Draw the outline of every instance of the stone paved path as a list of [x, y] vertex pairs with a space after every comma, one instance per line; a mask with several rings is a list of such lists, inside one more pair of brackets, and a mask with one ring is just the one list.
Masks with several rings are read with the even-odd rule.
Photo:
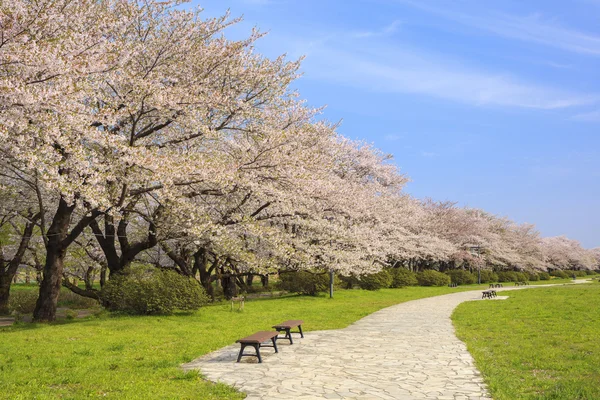
[[[247, 400], [292, 399], [442, 399], [462, 400], [490, 399], [482, 379], [464, 343], [456, 338], [450, 316], [455, 307], [463, 301], [480, 299], [481, 291], [470, 291], [411, 301], [378, 311], [343, 329], [307, 332], [304, 339], [294, 339], [294, 346], [279, 340], [279, 354], [268, 348], [263, 350], [263, 364], [257, 364], [254, 357], [245, 357], [243, 362], [235, 363], [240, 345], [229, 346], [184, 365], [185, 370], [197, 369], [209, 380], [227, 383], [248, 394]], [[518, 287], [519, 290], [537, 286]]]

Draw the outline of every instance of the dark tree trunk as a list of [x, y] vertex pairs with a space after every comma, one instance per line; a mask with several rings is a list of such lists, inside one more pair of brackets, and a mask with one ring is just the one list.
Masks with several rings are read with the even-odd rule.
[[238, 291], [237, 290], [237, 286], [235, 280], [235, 278], [230, 274], [224, 274], [221, 278], [221, 283], [223, 291], [224, 297], [229, 300], [233, 297], [237, 296]]
[[268, 287], [269, 283], [269, 275], [267, 274], [263, 274], [265, 275], [260, 275], [262, 285], [264, 288]]
[[65, 200], [61, 198], [59, 202], [59, 206], [56, 212], [51, 225], [47, 233], [48, 240], [46, 244], [46, 260], [43, 271], [43, 277], [40, 286], [39, 297], [37, 301], [33, 316], [35, 321], [54, 321], [56, 317], [56, 311], [63, 273], [66, 250], [63, 241], [67, 237], [72, 215], [74, 210], [74, 206], [69, 206]]
[[[113, 216], [104, 215], [104, 232], [95, 220], [90, 225], [97, 240], [104, 253], [109, 272], [109, 276], [121, 274], [141, 252], [152, 248], [157, 245], [156, 226], [152, 221], [149, 225], [147, 237], [141, 241], [131, 244], [128, 239], [127, 229], [129, 222], [127, 212], [115, 228]], [[154, 213], [153, 217], [157, 217], [160, 212], [160, 206]], [[117, 248], [117, 239], [119, 244], [120, 254]]]
[[[42, 282], [40, 286], [39, 297], [37, 301], [33, 316], [35, 321], [54, 321], [56, 317], [56, 309], [61, 286], [64, 267], [64, 262], [66, 254], [66, 248], [62, 247], [58, 236], [49, 236], [49, 240], [46, 249], [46, 262], [44, 266]], [[69, 223], [68, 218], [64, 226], [65, 230], [68, 229]], [[53, 231], [51, 227], [49, 233]]]
[[8, 305], [11, 283], [14, 279], [16, 284], [16, 275], [32, 235], [36, 220], [40, 217], [39, 213], [34, 216], [31, 213], [22, 234], [18, 249], [10, 261], [5, 262], [0, 258], [0, 315], [9, 313]]
[[53, 219], [52, 223], [47, 232], [46, 255], [46, 261], [43, 270], [43, 276], [40, 286], [39, 297], [37, 301], [33, 316], [34, 321], [54, 321], [56, 317], [56, 311], [58, 298], [63, 277], [64, 263], [68, 247], [99, 214], [99, 212], [94, 211], [88, 216], [83, 217], [69, 233], [69, 229], [72, 217], [75, 209], [75, 205], [69, 205], [62, 197], [59, 201], [59, 205]]
[[0, 315], [4, 315], [9, 314], [8, 303], [9, 299], [10, 287], [10, 279], [7, 279], [7, 276], [4, 275], [0, 275]]
[[248, 274], [246, 278], [246, 286], [248, 287], [252, 287], [254, 278], [254, 274]]

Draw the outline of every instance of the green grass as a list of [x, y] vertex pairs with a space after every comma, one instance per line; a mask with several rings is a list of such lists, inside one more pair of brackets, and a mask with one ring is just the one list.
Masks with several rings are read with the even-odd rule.
[[600, 298], [600, 284], [594, 283], [509, 292], [510, 299], [502, 301], [468, 302], [460, 305], [452, 315], [459, 339], [464, 341], [475, 360], [477, 366], [482, 372], [494, 399], [499, 400], [530, 399], [600, 399]]
[[184, 374], [179, 368], [181, 364], [232, 343], [237, 339], [287, 319], [296, 318], [305, 320], [306, 331], [341, 328], [379, 309], [405, 301], [476, 288], [476, 285], [456, 289], [446, 288], [422, 288], [388, 289], [372, 292], [357, 290], [340, 290], [335, 293], [335, 298], [294, 296], [280, 298], [248, 301], [243, 312], [231, 312], [228, 303], [206, 307], [195, 313], [160, 317], [105, 317], [51, 324], [26, 324], [0, 329], [0, 399], [42, 399], [98, 397], [121, 399], [228, 399], [243, 398], [242, 394], [224, 385], [215, 385], [202, 379], [195, 373]]

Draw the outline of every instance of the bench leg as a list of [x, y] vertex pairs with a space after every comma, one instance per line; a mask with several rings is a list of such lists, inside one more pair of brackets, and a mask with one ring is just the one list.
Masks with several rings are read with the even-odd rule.
[[277, 338], [276, 336], [271, 339], [272, 341], [275, 352], [276, 353], [278, 353], [278, 350], [276, 342]]
[[259, 363], [262, 363], [262, 359], [260, 353], [260, 344], [255, 344], [253, 345], [256, 351], [256, 353], [258, 360]]
[[301, 338], [304, 338], [302, 329], [301, 325], [298, 325], [299, 331], [300, 335], [301, 333]]
[[293, 341], [291, 333], [291, 329], [289, 328], [287, 329], [286, 330], [286, 338], [288, 338], [290, 342], [290, 344], [293, 344]]
[[237, 362], [241, 362], [240, 361], [243, 355], [243, 352], [245, 348], [247, 345], [242, 343], [241, 346], [241, 347], [237, 360]]
[[[241, 347], [240, 351], [238, 355], [237, 362], [240, 362], [242, 356], [252, 356], [252, 354], [243, 354], [244, 350], [247, 346], [251, 346], [255, 348], [257, 358], [259, 363], [262, 363], [262, 360], [260, 352], [260, 344], [249, 344], [241, 343]], [[277, 347], [276, 346], [274, 341], [274, 346], [277, 353]]]

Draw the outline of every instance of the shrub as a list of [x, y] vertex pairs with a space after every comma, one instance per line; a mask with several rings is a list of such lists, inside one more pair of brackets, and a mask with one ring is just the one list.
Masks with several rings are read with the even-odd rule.
[[38, 290], [16, 290], [10, 292], [9, 302], [8, 307], [10, 312], [16, 312], [22, 314], [28, 314], [33, 313], [39, 294]]
[[520, 281], [516, 272], [514, 271], [501, 271], [497, 273], [499, 282], [516, 282]]
[[491, 270], [481, 270], [481, 283], [497, 282], [498, 280], [498, 275]]
[[476, 276], [468, 271], [460, 269], [455, 270], [451, 270], [445, 273], [450, 277], [452, 283], [459, 285], [468, 284], [474, 284], [477, 280], [477, 276]]
[[515, 276], [517, 280], [515, 281], [520, 282], [524, 282], [529, 280], [528, 274], [527, 274], [523, 272], [515, 272]]
[[173, 271], [154, 269], [148, 269], [144, 267], [136, 267], [128, 270], [125, 274], [112, 277], [104, 286], [101, 293], [101, 299], [104, 305], [112, 311], [119, 311], [134, 314], [169, 314], [177, 310], [196, 310], [209, 301], [204, 290], [197, 281], [191, 278], [185, 277]]
[[410, 286], [414, 286], [418, 285], [417, 276], [414, 272], [408, 270], [403, 268], [393, 268], [388, 270], [392, 277], [392, 282], [390, 287], [395, 288]]
[[444, 286], [449, 285], [451, 281], [449, 276], [434, 270], [425, 270], [417, 275], [417, 279], [420, 286]]
[[315, 296], [320, 292], [324, 292], [328, 290], [330, 276], [326, 273], [315, 273], [307, 271], [288, 271], [290, 272], [281, 273], [279, 277], [279, 288], [290, 292]]
[[551, 278], [550, 274], [547, 272], [540, 272], [538, 275], [540, 280], [550, 280]]
[[346, 289], [353, 289], [354, 286], [359, 284], [359, 279], [355, 276], [353, 275], [347, 276], [340, 275], [338, 276], [341, 288]]
[[537, 273], [533, 272], [528, 272], [527, 275], [529, 279], [529, 281], [538, 281], [540, 280], [540, 276]]
[[568, 270], [570, 271], [566, 271], [570, 278], [571, 277], [574, 275], [577, 277], [583, 277], [587, 276], [586, 271], [580, 270], [574, 270], [576, 271]]
[[586, 275], [596, 275], [596, 272], [592, 270], [587, 270], [585, 271]]
[[359, 285], [362, 289], [371, 290], [377, 290], [383, 288], [389, 288], [392, 284], [393, 278], [390, 272], [386, 269], [382, 269], [382, 270], [376, 273], [372, 274], [362, 275], [359, 281]]
[[567, 279], [570, 277], [567, 272], [566, 272], [562, 270], [554, 270], [550, 272], [550, 274], [551, 276], [563, 279]]

